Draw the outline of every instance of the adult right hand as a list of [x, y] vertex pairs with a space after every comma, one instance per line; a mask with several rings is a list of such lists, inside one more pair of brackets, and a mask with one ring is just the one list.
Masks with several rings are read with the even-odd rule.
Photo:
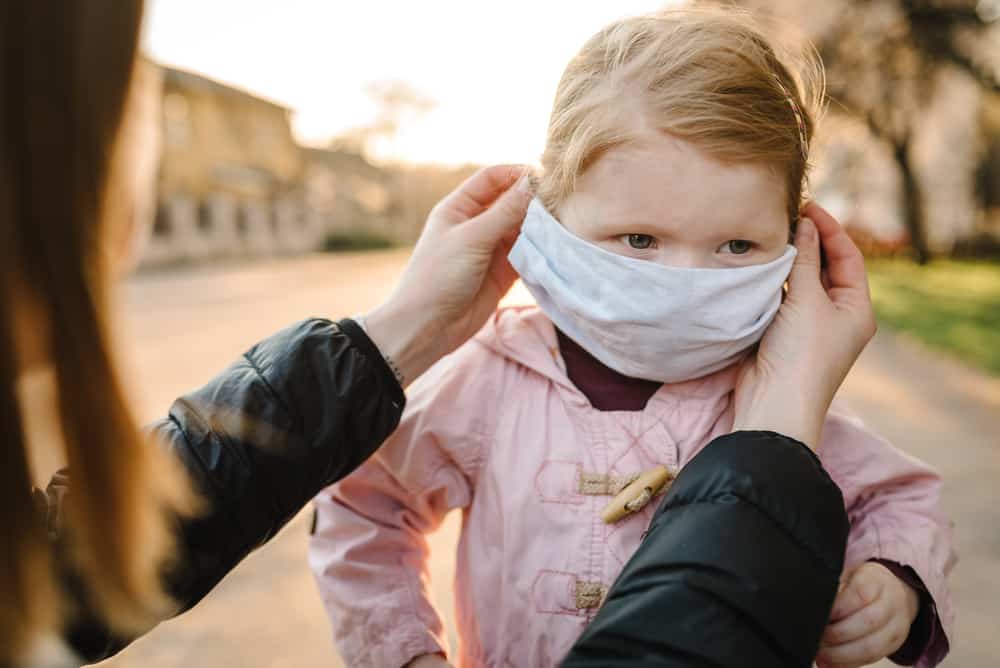
[[[810, 202], [804, 209], [795, 240], [798, 254], [789, 279], [786, 298], [755, 353], [744, 362], [736, 386], [734, 430], [770, 430], [792, 437], [815, 449], [819, 445], [823, 421], [836, 392], [863, 349], [875, 334], [876, 326], [862, 254], [836, 220], [815, 202]], [[826, 257], [827, 267], [821, 267], [821, 246]]]
[[482, 169], [435, 206], [395, 291], [387, 301], [367, 315], [365, 323], [369, 335], [382, 352], [393, 359], [407, 382], [412, 381], [441, 357], [453, 351], [481, 328], [518, 276], [506, 258], [519, 231], [532, 197], [525, 165], [502, 165]]

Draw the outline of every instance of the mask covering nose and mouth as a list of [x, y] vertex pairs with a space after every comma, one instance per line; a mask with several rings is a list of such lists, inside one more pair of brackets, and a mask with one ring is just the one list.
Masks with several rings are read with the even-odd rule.
[[698, 378], [729, 366], [760, 339], [781, 305], [782, 289], [794, 262], [797, 250], [789, 244], [782, 256], [766, 264], [735, 268], [677, 268], [619, 255], [589, 243], [569, 232], [536, 199], [531, 203], [520, 234], [508, 258], [542, 310], [558, 328], [605, 365], [627, 376], [668, 383]]

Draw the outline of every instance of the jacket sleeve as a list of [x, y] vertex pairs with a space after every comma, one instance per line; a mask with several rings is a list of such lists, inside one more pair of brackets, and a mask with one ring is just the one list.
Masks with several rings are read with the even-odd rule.
[[337, 647], [346, 665], [361, 667], [398, 668], [419, 655], [448, 652], [442, 621], [430, 598], [427, 534], [437, 528], [449, 510], [470, 505], [491, 402], [488, 397], [495, 374], [483, 372], [480, 362], [483, 351], [475, 340], [443, 360], [409, 388], [408, 406], [397, 430], [374, 457], [347, 478], [315, 498], [317, 516], [308, 558], [330, 618]]
[[[354, 321], [306, 320], [263, 340], [205, 386], [175, 401], [167, 418], [151, 426], [154, 437], [180, 460], [204, 501], [204, 510], [195, 518], [178, 521], [178, 556], [166, 579], [166, 590], [176, 599], [179, 613], [196, 604], [245, 557], [276, 534], [319, 490], [349, 473], [368, 457], [396, 427], [406, 398], [376, 347]], [[99, 660], [120, 650], [130, 639], [114, 638], [95, 616], [84, 613], [66, 630], [69, 642], [85, 660]], [[48, 496], [72, 504], [71, 472], [62, 476], [61, 488]], [[86, 611], [86, 593], [68, 573], [69, 592], [77, 594]]]
[[897, 449], [867, 429], [859, 420], [832, 413], [825, 423], [820, 458], [832, 477], [842, 489], [851, 525], [845, 565], [849, 571], [870, 560], [894, 563], [912, 570], [926, 590], [927, 615], [933, 624], [915, 664], [921, 668], [930, 668], [938, 664], [947, 653], [954, 626], [954, 613], [946, 578], [955, 562], [951, 524], [944, 515], [941, 501], [942, 481], [940, 476], [927, 465]]
[[769, 666], [811, 667], [838, 587], [848, 529], [842, 495], [810, 450], [794, 440], [769, 432], [738, 432], [715, 439], [680, 472], [653, 518], [646, 536], [610, 591], [604, 604], [563, 663], [564, 668], [613, 668], [652, 665], [668, 667]]

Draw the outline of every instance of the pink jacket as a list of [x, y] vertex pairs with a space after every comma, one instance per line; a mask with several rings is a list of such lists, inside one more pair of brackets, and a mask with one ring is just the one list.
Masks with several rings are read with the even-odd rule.
[[[436, 528], [450, 509], [464, 509], [455, 587], [459, 648], [449, 657], [457, 667], [538, 667], [558, 664], [594, 614], [603, 589], [612, 583], [640, 541], [657, 503], [612, 526], [598, 518], [611, 496], [601, 481], [620, 479], [662, 464], [676, 472], [713, 438], [731, 431], [733, 368], [693, 381], [663, 386], [641, 411], [597, 412], [566, 376], [552, 324], [536, 307], [500, 310], [476, 338], [439, 363], [412, 386], [400, 427], [367, 464], [317, 497], [318, 520], [309, 559], [346, 665], [397, 668], [419, 655], [447, 650], [441, 621], [428, 596], [425, 534]], [[852, 526], [847, 553], [847, 569], [877, 557], [912, 567], [927, 586], [950, 638], [954, 614], [944, 578], [952, 563], [951, 532], [938, 507], [942, 481], [933, 471], [866, 430], [858, 421], [831, 414], [826, 421], [820, 454], [825, 467], [843, 491]]]

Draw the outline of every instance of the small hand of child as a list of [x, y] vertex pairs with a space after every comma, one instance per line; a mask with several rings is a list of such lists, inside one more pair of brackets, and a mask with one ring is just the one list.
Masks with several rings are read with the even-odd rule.
[[916, 591], [898, 578], [886, 566], [869, 561], [851, 573], [835, 600], [830, 622], [823, 635], [817, 664], [823, 668], [856, 668], [874, 663], [896, 652], [906, 639], [919, 610], [919, 598]]
[[417, 657], [407, 664], [405, 668], [452, 668], [451, 664], [440, 654], [425, 654]]

